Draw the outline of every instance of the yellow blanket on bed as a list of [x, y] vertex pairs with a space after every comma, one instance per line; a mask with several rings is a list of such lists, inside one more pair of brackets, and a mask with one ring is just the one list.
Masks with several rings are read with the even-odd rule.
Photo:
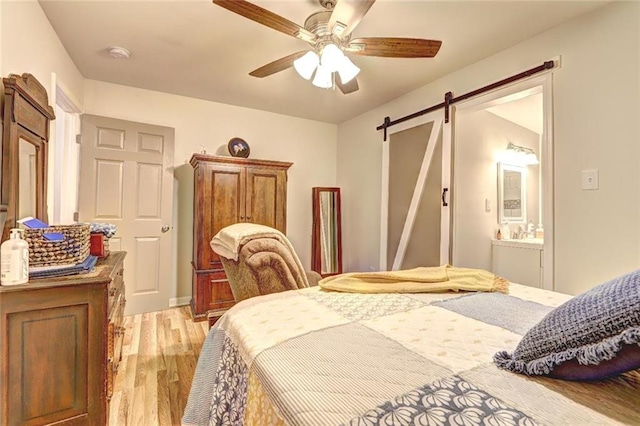
[[412, 293], [458, 291], [508, 292], [508, 280], [484, 270], [467, 268], [461, 268], [445, 265], [438, 267], [420, 267], [412, 269], [396, 271], [387, 271], [367, 273], [348, 273], [324, 278], [319, 282], [319, 286], [326, 290], [355, 293]]

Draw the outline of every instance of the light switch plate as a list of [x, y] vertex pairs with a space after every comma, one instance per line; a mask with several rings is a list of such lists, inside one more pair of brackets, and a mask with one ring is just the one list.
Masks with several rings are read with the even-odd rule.
[[486, 212], [490, 212], [491, 210], [491, 200], [487, 198], [485, 200], [485, 210]]
[[599, 190], [599, 174], [597, 169], [593, 170], [582, 170], [582, 190]]

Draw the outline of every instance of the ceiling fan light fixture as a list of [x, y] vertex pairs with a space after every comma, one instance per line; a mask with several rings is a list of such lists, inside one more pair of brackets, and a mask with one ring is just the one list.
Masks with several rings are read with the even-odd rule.
[[357, 76], [360, 71], [359, 67], [356, 66], [347, 56], [343, 56], [338, 71], [342, 84], [346, 84], [347, 83]]
[[320, 60], [317, 54], [313, 51], [309, 51], [304, 55], [293, 62], [294, 68], [303, 79], [309, 80], [313, 74], [314, 71], [319, 64]]
[[318, 65], [316, 71], [315, 76], [312, 82], [313, 85], [320, 88], [331, 88], [333, 84], [332, 79], [332, 72], [322, 65]]
[[325, 68], [330, 72], [336, 71], [340, 68], [344, 54], [340, 48], [336, 44], [330, 43], [323, 48], [320, 61], [321, 65]]

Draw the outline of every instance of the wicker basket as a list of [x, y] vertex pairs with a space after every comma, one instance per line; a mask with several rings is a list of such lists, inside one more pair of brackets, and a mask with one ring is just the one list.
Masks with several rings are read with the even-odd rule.
[[[34, 267], [51, 266], [73, 264], [77, 264], [83, 262], [89, 254], [90, 248], [90, 228], [89, 224], [75, 224], [73, 225], [54, 225], [48, 228], [40, 229], [25, 229], [24, 238], [29, 244], [29, 266]], [[61, 233], [64, 237], [64, 241], [49, 241], [42, 236], [46, 233]]]

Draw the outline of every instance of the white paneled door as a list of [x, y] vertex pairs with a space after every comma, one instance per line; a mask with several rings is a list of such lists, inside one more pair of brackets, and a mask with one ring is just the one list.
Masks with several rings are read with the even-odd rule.
[[170, 128], [84, 114], [82, 118], [82, 132], [79, 205], [79, 220], [85, 222], [104, 222], [116, 224], [119, 230], [111, 240], [111, 250], [122, 250], [128, 253], [125, 261], [124, 276], [126, 287], [126, 315], [160, 310], [169, 308], [171, 269], [173, 166], [174, 129]]

